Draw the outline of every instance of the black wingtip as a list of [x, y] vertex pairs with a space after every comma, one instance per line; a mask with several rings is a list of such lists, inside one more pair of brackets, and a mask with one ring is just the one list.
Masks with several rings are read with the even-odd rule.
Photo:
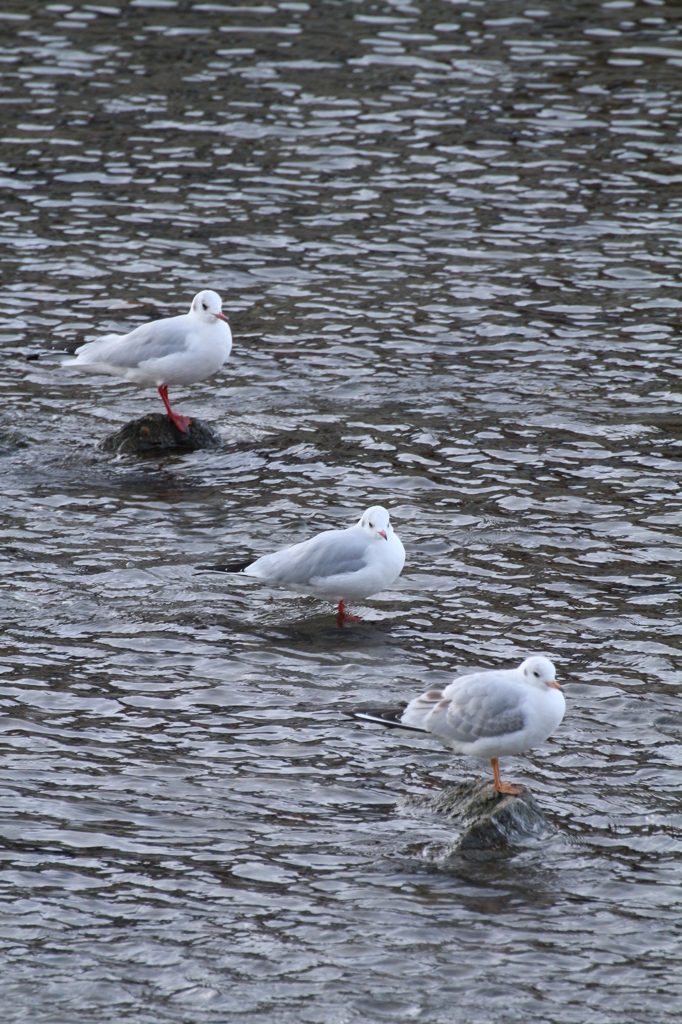
[[426, 730], [403, 724], [401, 718], [406, 706], [398, 708], [377, 708], [355, 709], [347, 713], [355, 720], [378, 724], [388, 728], [392, 728], [416, 732], [420, 734], [426, 733]]
[[250, 558], [243, 561], [224, 564], [202, 565], [196, 566], [196, 571], [201, 572], [206, 571], [233, 574], [242, 573], [254, 560]]

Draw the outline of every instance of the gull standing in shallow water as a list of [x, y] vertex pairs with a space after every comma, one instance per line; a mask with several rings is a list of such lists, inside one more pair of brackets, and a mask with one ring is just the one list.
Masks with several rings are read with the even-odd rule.
[[358, 622], [360, 618], [345, 611], [344, 602], [366, 598], [386, 588], [400, 575], [405, 561], [404, 547], [392, 528], [388, 511], [380, 506], [373, 506], [364, 512], [359, 521], [350, 528], [327, 530], [308, 540], [257, 559], [252, 562], [210, 567], [229, 572], [240, 572], [274, 585], [338, 602], [338, 623], [341, 627], [345, 621]]
[[433, 735], [458, 753], [491, 760], [495, 789], [498, 793], [517, 795], [521, 790], [515, 785], [500, 781], [499, 757], [520, 754], [544, 742], [559, 726], [565, 714], [565, 700], [552, 662], [544, 656], [530, 656], [517, 669], [483, 671], [459, 677], [442, 690], [431, 690], [414, 699], [404, 709], [353, 711], [353, 717], [387, 726]]
[[224, 315], [220, 296], [212, 290], [203, 290], [194, 297], [188, 313], [147, 323], [124, 335], [109, 334], [76, 349], [76, 358], [65, 364], [86, 373], [120, 376], [144, 386], [156, 386], [163, 401], [169, 418], [182, 433], [187, 433], [192, 419], [173, 412], [168, 397], [168, 386], [193, 384], [213, 374], [228, 360], [232, 345], [231, 331]]

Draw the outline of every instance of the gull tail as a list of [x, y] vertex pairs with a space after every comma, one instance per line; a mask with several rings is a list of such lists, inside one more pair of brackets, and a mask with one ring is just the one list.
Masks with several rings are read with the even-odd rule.
[[428, 734], [427, 730], [404, 724], [401, 719], [406, 706], [399, 708], [355, 709], [348, 713], [350, 717], [360, 721], [365, 721], [391, 728], [395, 728], [407, 731], [416, 732], [423, 735]]
[[252, 557], [241, 561], [223, 564], [203, 565], [196, 566], [196, 572], [202, 571], [221, 572], [223, 573], [234, 574], [243, 572], [253, 562]]

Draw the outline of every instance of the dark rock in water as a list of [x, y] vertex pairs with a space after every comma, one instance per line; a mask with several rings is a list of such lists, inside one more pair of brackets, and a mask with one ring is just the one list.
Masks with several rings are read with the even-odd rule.
[[26, 447], [27, 443], [24, 438], [11, 428], [4, 426], [0, 428], [0, 456], [12, 454], [16, 450], [20, 448]]
[[157, 413], [148, 415], [125, 425], [119, 430], [100, 442], [100, 447], [107, 451], [117, 453], [144, 453], [175, 450], [180, 452], [223, 447], [223, 442], [220, 436], [201, 420], [193, 419], [186, 434], [182, 433], [166, 415]]
[[491, 783], [479, 780], [448, 787], [426, 801], [426, 806], [437, 813], [444, 814], [461, 826], [462, 831], [453, 851], [483, 850], [498, 847], [529, 836], [542, 834], [547, 829], [547, 822], [539, 805], [529, 790], [523, 788], [518, 796], [498, 795]]

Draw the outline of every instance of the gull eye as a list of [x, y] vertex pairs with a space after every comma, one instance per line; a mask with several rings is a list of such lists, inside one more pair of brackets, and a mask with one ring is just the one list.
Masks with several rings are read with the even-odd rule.
[[368, 523], [370, 529], [374, 528], [373, 527], [373, 525], [370, 521], [369, 524]]
[[202, 308], [205, 310], [207, 310], [207, 304], [202, 302]]
[[540, 676], [539, 672], [538, 671], [534, 671], [533, 673], [536, 678], [539, 678]]

